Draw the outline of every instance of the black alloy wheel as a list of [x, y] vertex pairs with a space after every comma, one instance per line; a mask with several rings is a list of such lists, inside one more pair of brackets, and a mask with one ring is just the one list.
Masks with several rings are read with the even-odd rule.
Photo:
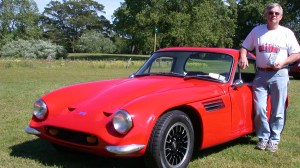
[[193, 152], [194, 142], [194, 131], [191, 122], [189, 118], [183, 111], [174, 110], [165, 114], [159, 118], [152, 132], [145, 157], [146, 166], [150, 167], [169, 168], [182, 168], [187, 167], [191, 158]]

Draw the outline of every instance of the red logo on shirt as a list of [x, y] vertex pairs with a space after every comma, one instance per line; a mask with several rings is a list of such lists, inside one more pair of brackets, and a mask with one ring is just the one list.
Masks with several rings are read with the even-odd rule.
[[280, 49], [281, 48], [272, 44], [265, 44], [258, 47], [259, 52], [270, 53], [279, 53]]

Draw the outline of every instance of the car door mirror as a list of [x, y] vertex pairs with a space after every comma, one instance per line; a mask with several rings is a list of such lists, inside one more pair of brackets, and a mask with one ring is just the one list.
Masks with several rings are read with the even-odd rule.
[[128, 78], [134, 78], [135, 77], [135, 73], [133, 73], [129, 75]]
[[242, 79], [236, 79], [233, 84], [233, 86], [232, 84], [233, 88], [238, 89], [236, 88], [241, 88], [242, 87], [244, 82], [243, 81]]

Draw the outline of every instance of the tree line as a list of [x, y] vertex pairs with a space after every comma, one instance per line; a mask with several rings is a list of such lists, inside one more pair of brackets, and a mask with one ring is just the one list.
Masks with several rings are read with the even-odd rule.
[[[154, 48], [162, 48], [172, 46], [194, 46], [217, 47], [239, 48], [242, 41], [254, 26], [264, 23], [263, 12], [266, 4], [274, 1], [266, 0], [142, 0], [125, 0], [118, 9], [114, 11], [112, 23], [103, 16], [105, 7], [102, 4], [94, 0], [72, 0], [52, 1], [45, 7], [44, 12], [40, 14], [35, 0], [0, 0], [0, 44], [1, 50], [0, 55], [5, 55], [7, 48], [3, 49], [5, 45], [21, 44], [15, 41], [22, 40], [22, 43], [30, 42], [36, 44], [34, 41], [41, 40], [62, 47], [68, 52], [88, 52], [148, 54], [153, 52]], [[300, 3], [296, 0], [278, 0], [284, 9], [284, 17], [281, 24], [293, 30], [298, 38], [300, 34]], [[48, 45], [45, 42], [45, 46], [38, 47], [40, 51]], [[44, 55], [49, 55], [49, 49]], [[153, 37], [156, 33], [156, 39]]]

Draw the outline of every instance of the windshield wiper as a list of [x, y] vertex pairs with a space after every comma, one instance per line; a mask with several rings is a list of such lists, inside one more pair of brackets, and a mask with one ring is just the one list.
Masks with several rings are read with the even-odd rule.
[[183, 77], [184, 75], [180, 73], [172, 72], [160, 72], [155, 74], [159, 75], [170, 76], [178, 76]]
[[143, 73], [141, 74], [135, 74], [134, 77], [148, 76], [152, 75], [150, 74], [152, 73]]
[[163, 76], [170, 76], [183, 77], [184, 75], [179, 73], [171, 72], [154, 72], [150, 73], [137, 74], [134, 76], [150, 76], [154, 75]]

